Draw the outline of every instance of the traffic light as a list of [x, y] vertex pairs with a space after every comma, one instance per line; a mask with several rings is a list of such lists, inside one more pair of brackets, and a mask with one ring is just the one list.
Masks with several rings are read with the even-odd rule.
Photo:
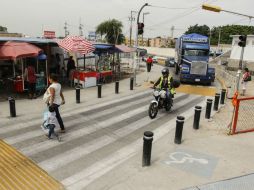
[[246, 42], [247, 36], [245, 35], [240, 35], [239, 38], [240, 42], [239, 40], [238, 44], [240, 47], [245, 47], [246, 46]]
[[144, 24], [145, 23], [138, 23], [138, 33], [139, 35], [143, 34], [144, 30], [143, 32]]

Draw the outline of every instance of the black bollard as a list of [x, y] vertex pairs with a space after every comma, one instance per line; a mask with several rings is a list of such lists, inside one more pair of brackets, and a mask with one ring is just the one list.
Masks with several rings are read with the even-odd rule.
[[212, 104], [213, 100], [211, 99], [207, 99], [206, 110], [205, 117], [206, 119], [210, 119], [211, 113]]
[[102, 85], [100, 84], [96, 85], [98, 86], [98, 98], [101, 98]]
[[119, 92], [119, 81], [115, 81], [115, 94], [118, 94]]
[[15, 101], [13, 97], [10, 97], [8, 98], [10, 110], [10, 116], [12, 117], [16, 117], [16, 110], [15, 105]]
[[226, 89], [222, 89], [221, 91], [221, 95], [220, 104], [224, 105], [225, 97], [226, 93]]
[[134, 80], [134, 78], [132, 76], [130, 79], [130, 90], [133, 90]]
[[144, 140], [143, 145], [143, 151], [142, 166], [145, 167], [143, 166], [148, 166], [150, 165], [151, 157], [152, 144], [153, 138], [153, 134], [154, 136], [153, 132], [149, 131], [145, 131], [144, 133], [143, 140]]
[[195, 112], [194, 116], [193, 129], [199, 129], [199, 125], [201, 112], [202, 108], [201, 106], [195, 106]]
[[76, 90], [76, 103], [80, 103], [80, 87], [79, 86], [75, 88]]
[[213, 110], [216, 111], [218, 111], [219, 104], [220, 94], [218, 93], [215, 94], [214, 105]]
[[175, 138], [174, 140], [175, 144], [181, 144], [182, 135], [184, 120], [186, 119], [182, 116], [177, 116], [176, 125]]

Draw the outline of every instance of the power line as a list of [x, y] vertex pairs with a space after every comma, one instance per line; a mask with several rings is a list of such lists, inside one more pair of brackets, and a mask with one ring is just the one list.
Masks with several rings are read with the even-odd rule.
[[[168, 22], [174, 21], [187, 16], [201, 9], [201, 5], [199, 4], [191, 8], [190, 9], [190, 10], [184, 12], [170, 19], [164, 21], [160, 23], [155, 24], [148, 27], [148, 28], [151, 27], [152, 27], [164, 24]], [[207, 0], [203, 2], [212, 3], [213, 3], [219, 0]]]
[[151, 7], [160, 8], [174, 10], [185, 9], [189, 9], [194, 7], [192, 7], [178, 8], [166, 7], [162, 6], [150, 5], [149, 6]]

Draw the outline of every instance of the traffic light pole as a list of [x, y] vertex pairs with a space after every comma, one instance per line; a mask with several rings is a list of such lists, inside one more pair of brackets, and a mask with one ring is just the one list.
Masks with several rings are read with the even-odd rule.
[[138, 31], [139, 17], [142, 10], [145, 6], [148, 6], [148, 3], [145, 3], [140, 9], [137, 16], [137, 20], [136, 31], [136, 40], [135, 44], [136, 48], [137, 55], [136, 53], [137, 58], [135, 62], [134, 71], [134, 84], [137, 85], [136, 80], [136, 71], [138, 62], [137, 60], [139, 56], [138, 49]]

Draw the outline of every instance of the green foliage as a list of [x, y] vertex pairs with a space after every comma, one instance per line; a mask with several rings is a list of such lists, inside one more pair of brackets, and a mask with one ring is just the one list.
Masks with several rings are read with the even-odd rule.
[[196, 25], [192, 26], [191, 25], [185, 33], [186, 34], [196, 33], [201, 35], [208, 36], [209, 36], [209, 31], [210, 33], [209, 27], [206, 25], [199, 26], [197, 23]]
[[7, 28], [2, 26], [0, 26], [0, 31], [3, 32], [7, 32]]
[[[218, 45], [219, 35], [220, 33], [220, 44], [231, 44], [232, 42], [232, 37], [229, 36], [234, 35], [247, 35], [254, 34], [254, 28], [253, 26], [235, 25], [225, 25], [227, 26], [223, 26], [213, 27], [211, 30], [211, 35], [210, 39], [211, 45]], [[191, 25], [185, 33], [185, 34], [196, 33], [207, 36], [210, 36], [210, 31], [208, 26], [206, 25], [204, 25], [200, 26], [196, 24], [197, 25], [192, 26]]]
[[96, 33], [102, 35], [100, 36], [105, 36], [106, 41], [111, 44], [120, 44], [124, 42], [124, 35], [122, 33], [122, 29], [123, 25], [122, 25], [121, 21], [115, 20], [117, 19], [113, 19], [111, 20], [105, 21], [100, 24], [96, 27]]

